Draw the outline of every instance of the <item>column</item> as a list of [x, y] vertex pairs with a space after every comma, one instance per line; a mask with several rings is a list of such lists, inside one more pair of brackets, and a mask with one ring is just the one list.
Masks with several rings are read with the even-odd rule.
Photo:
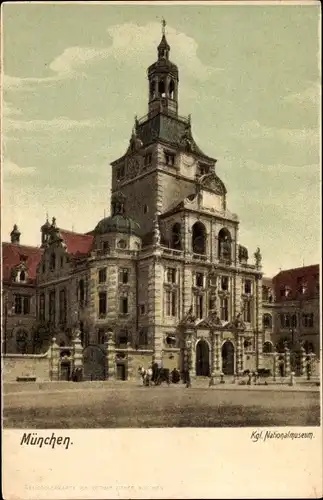
[[80, 334], [80, 330], [78, 329], [76, 330], [75, 330], [72, 342], [73, 360], [72, 370], [80, 379], [78, 377], [78, 380], [82, 379], [83, 373], [83, 348], [81, 343]]
[[106, 379], [110, 380], [114, 380], [116, 375], [116, 371], [115, 350], [115, 344], [113, 340], [113, 332], [111, 331], [107, 331], [109, 332], [105, 332], [105, 337], [106, 359]]
[[285, 370], [285, 377], [290, 375], [290, 350], [286, 347], [285, 346], [284, 352]]
[[210, 331], [211, 343], [211, 375], [212, 377], [215, 376], [216, 368], [216, 336], [214, 331]]
[[301, 376], [305, 375], [306, 371], [306, 352], [304, 348], [305, 347], [301, 347], [300, 352], [301, 350], [300, 368], [300, 374]]
[[134, 377], [133, 362], [132, 349], [130, 344], [128, 341], [127, 346], [127, 360], [128, 366], [127, 364], [128, 379], [132, 379]]
[[56, 342], [56, 338], [54, 336], [52, 339], [50, 358], [50, 380], [53, 381], [58, 381], [59, 379], [59, 371], [60, 365], [59, 367], [60, 359], [60, 351], [59, 347]]
[[235, 371], [237, 375], [240, 373], [241, 359], [241, 338], [237, 332], [236, 337], [237, 348], [236, 355], [236, 364]]
[[273, 355], [273, 381], [276, 381], [277, 376], [279, 375], [278, 372], [278, 353], [274, 352]]
[[215, 335], [215, 374], [218, 375], [220, 374], [221, 370], [221, 350], [220, 335], [221, 334], [217, 333]]

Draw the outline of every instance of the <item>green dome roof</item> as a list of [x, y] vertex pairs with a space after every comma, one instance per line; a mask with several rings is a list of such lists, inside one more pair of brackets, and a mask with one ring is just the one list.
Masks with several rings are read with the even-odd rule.
[[94, 230], [94, 234], [98, 235], [102, 234], [111, 233], [116, 233], [131, 234], [135, 235], [140, 236], [140, 226], [135, 220], [130, 217], [125, 216], [121, 214], [117, 214], [112, 216], [104, 218], [98, 223]]

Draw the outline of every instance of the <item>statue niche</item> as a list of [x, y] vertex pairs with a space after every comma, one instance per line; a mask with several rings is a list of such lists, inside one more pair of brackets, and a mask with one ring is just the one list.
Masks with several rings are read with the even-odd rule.
[[224, 228], [220, 230], [218, 237], [218, 255], [220, 260], [231, 261], [231, 248], [232, 244], [231, 235], [229, 231], [225, 228]]

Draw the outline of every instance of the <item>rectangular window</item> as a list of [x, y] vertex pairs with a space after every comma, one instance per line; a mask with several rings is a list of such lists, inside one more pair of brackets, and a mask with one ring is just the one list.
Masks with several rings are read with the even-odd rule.
[[66, 317], [67, 313], [66, 309], [66, 291], [65, 289], [61, 289], [59, 293], [59, 320], [60, 324], [65, 324], [66, 322]]
[[144, 327], [140, 329], [139, 334], [138, 340], [139, 346], [147, 346], [148, 344], [148, 328], [146, 327]]
[[228, 291], [229, 287], [229, 280], [228, 276], [222, 276], [221, 279], [221, 289], [224, 291]]
[[294, 313], [291, 317], [291, 325], [293, 328], [297, 327], [297, 315], [295, 314]]
[[168, 290], [164, 293], [166, 293], [166, 316], [176, 317], [176, 295], [176, 291], [172, 291]]
[[165, 153], [165, 161], [167, 166], [174, 166], [175, 164], [175, 155], [171, 153]]
[[56, 307], [56, 294], [55, 290], [52, 290], [49, 294], [49, 320], [51, 323], [55, 323]]
[[107, 279], [107, 269], [105, 268], [101, 268], [99, 271], [99, 283], [105, 283]]
[[221, 298], [220, 304], [221, 316], [221, 320], [226, 321], [228, 321], [229, 314], [228, 313], [228, 298]]
[[23, 305], [22, 313], [26, 315], [29, 314], [30, 314], [30, 297], [28, 296], [23, 296], [23, 302], [22, 307]]
[[196, 273], [195, 278], [195, 283], [197, 287], [199, 287], [203, 288], [204, 284], [204, 274], [202, 273]]
[[176, 282], [176, 269], [172, 268], [168, 268], [166, 272], [166, 279], [167, 283], [170, 283], [175, 284]]
[[45, 319], [45, 294], [41, 294], [39, 300], [39, 317], [40, 321], [44, 321]]
[[52, 253], [50, 256], [50, 270], [55, 270], [56, 264], [56, 257], [55, 253]]
[[128, 334], [128, 330], [124, 329], [122, 331], [121, 329], [117, 336], [117, 344], [120, 345], [124, 345], [126, 346], [128, 342], [129, 335]]
[[204, 299], [203, 295], [196, 295], [195, 298], [195, 314], [198, 319], [202, 319], [203, 317], [203, 297]]
[[120, 308], [119, 310], [121, 314], [128, 314], [128, 297], [121, 297], [120, 300]]
[[139, 308], [140, 315], [144, 315], [145, 313], [145, 304], [141, 304], [140, 303]]
[[252, 287], [252, 283], [251, 280], [245, 280], [244, 286], [244, 290], [245, 294], [251, 294]]
[[251, 303], [250, 301], [246, 301], [244, 305], [244, 321], [248, 323], [252, 322], [251, 321]]
[[105, 292], [100, 292], [99, 295], [99, 315], [101, 316], [105, 316], [107, 312], [107, 293]]
[[120, 283], [125, 284], [127, 284], [129, 281], [129, 269], [121, 269], [119, 275], [119, 279]]
[[125, 169], [124, 165], [119, 165], [116, 170], [117, 179], [119, 180], [123, 178], [124, 178], [125, 174]]
[[144, 162], [144, 166], [146, 167], [150, 165], [151, 165], [152, 161], [152, 154], [149, 153], [145, 155]]

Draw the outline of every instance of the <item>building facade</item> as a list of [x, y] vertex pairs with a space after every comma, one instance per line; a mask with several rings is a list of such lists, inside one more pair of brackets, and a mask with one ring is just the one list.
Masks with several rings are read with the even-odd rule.
[[[241, 373], [252, 364], [261, 369], [264, 346], [276, 331], [276, 323], [264, 317], [263, 294], [267, 283], [263, 283], [260, 250], [255, 248], [253, 263], [249, 262], [248, 250], [239, 243], [239, 218], [227, 207], [227, 189], [216, 172], [216, 159], [205, 154], [197, 145], [192, 134], [191, 118], [179, 116], [179, 74], [177, 66], [169, 60], [170, 48], [164, 32], [157, 50], [157, 61], [148, 68], [148, 113], [139, 120], [136, 116], [127, 152], [112, 163], [111, 215], [99, 221], [95, 228], [86, 234], [79, 234], [59, 228], [54, 217], [51, 223], [47, 220], [41, 229], [41, 247], [29, 251], [27, 260], [10, 260], [4, 290], [7, 295], [7, 310], [14, 303], [10, 294], [30, 294], [31, 305], [24, 318], [32, 323], [23, 352], [44, 352], [53, 336], [60, 347], [70, 346], [74, 330], [79, 328], [85, 359], [94, 359], [91, 370], [95, 371], [95, 364], [99, 365], [108, 332], [116, 350], [116, 363], [121, 366], [129, 364], [129, 359], [152, 360], [168, 368], [189, 369], [192, 376]], [[10, 349], [17, 349], [17, 335], [6, 319], [5, 336], [12, 338]], [[6, 252], [19, 255], [19, 244], [13, 235]], [[267, 294], [265, 298], [267, 309], [272, 307], [273, 295]], [[130, 367], [126, 365], [122, 372], [121, 378], [126, 378]], [[30, 280], [22, 282], [20, 276], [26, 277], [28, 272]], [[103, 370], [97, 378], [106, 376]]]

